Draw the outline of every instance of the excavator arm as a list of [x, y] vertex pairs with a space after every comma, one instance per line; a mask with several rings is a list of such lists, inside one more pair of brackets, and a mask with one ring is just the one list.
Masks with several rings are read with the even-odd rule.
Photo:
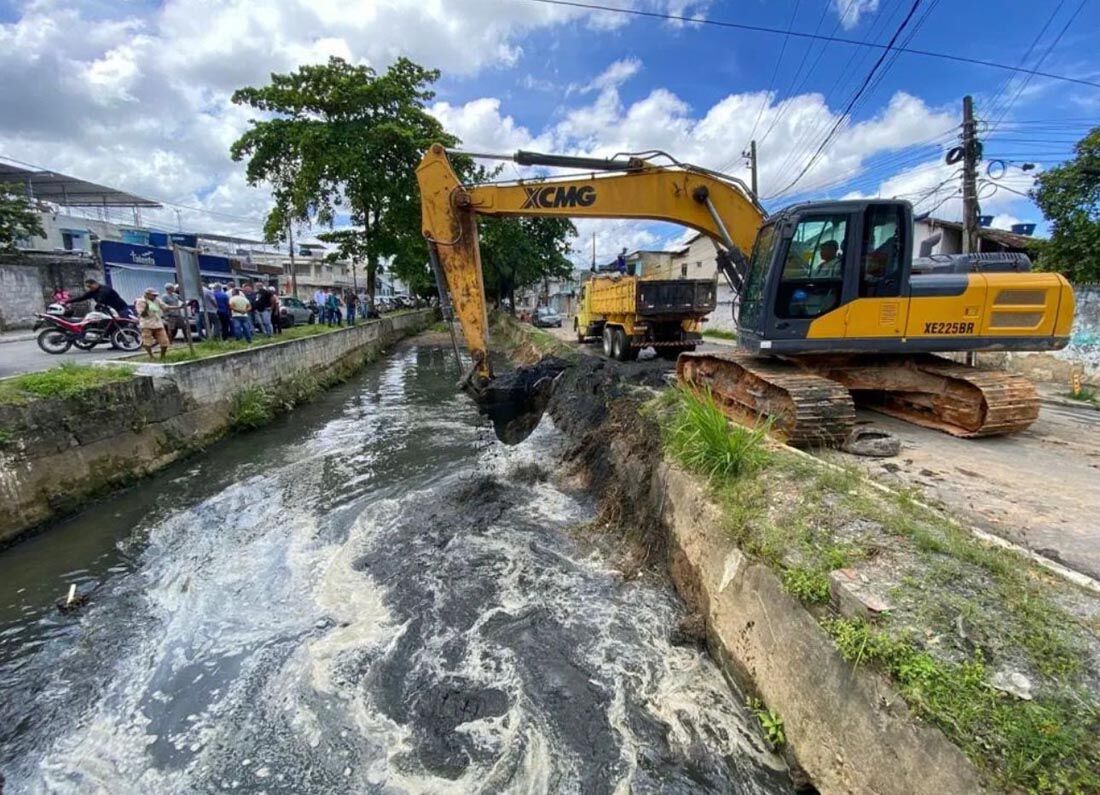
[[708, 235], [719, 244], [719, 250], [736, 263], [749, 254], [765, 213], [746, 186], [734, 178], [674, 161], [667, 165], [636, 157], [603, 160], [521, 152], [510, 158], [523, 165], [563, 166], [588, 170], [588, 174], [562, 178], [463, 186], [442, 145], [434, 144], [425, 154], [416, 172], [421, 195], [423, 231], [435, 270], [445, 281], [473, 363], [462, 381], [476, 395], [493, 380], [488, 354], [487, 312], [475, 216], [554, 216], [639, 219], [678, 223]]

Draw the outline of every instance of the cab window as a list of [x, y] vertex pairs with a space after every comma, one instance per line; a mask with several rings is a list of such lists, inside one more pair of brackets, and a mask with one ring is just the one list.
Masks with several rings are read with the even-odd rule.
[[790, 241], [785, 259], [776, 302], [776, 316], [787, 319], [815, 318], [839, 306], [843, 287], [845, 245], [848, 217], [842, 214], [803, 217], [799, 222]]
[[895, 206], [869, 206], [865, 214], [861, 257], [859, 295], [863, 297], [895, 297], [900, 295], [901, 289], [902, 252], [901, 248], [902, 242], [899, 231], [902, 227], [901, 210]]
[[773, 251], [778, 238], [774, 224], [764, 227], [758, 232], [742, 292], [738, 317], [740, 325], [748, 329], [756, 328], [760, 313], [765, 282], [772, 258]]

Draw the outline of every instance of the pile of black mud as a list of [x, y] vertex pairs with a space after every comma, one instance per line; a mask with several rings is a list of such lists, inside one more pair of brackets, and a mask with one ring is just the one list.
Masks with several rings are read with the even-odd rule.
[[564, 459], [584, 478], [599, 500], [599, 523], [620, 533], [628, 543], [627, 565], [639, 568], [663, 562], [666, 551], [665, 533], [660, 520], [661, 501], [650, 492], [653, 475], [662, 458], [661, 430], [655, 419], [640, 411], [641, 405], [653, 396], [653, 390], [666, 388], [673, 377], [674, 365], [662, 359], [623, 363], [592, 356], [581, 356], [562, 375], [550, 399], [548, 410], [557, 427], [570, 439]]
[[520, 367], [497, 376], [485, 387], [472, 393], [480, 412], [492, 421], [496, 437], [505, 444], [512, 445], [520, 443], [530, 435], [538, 425], [557, 386], [569, 364], [565, 361], [548, 355], [533, 365]]

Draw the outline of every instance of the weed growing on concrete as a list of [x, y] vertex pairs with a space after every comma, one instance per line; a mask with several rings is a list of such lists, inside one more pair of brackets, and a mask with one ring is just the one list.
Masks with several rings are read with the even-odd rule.
[[255, 428], [264, 425], [274, 417], [275, 401], [273, 396], [268, 390], [258, 386], [252, 386], [241, 391], [235, 396], [230, 414], [231, 425], [242, 428]]
[[767, 427], [748, 429], [732, 424], [716, 403], [709, 391], [695, 391], [680, 388], [678, 392], [679, 404], [671, 413], [664, 430], [667, 449], [687, 468], [705, 475], [711, 480], [735, 477], [758, 469], [769, 457], [764, 445]]
[[1100, 713], [1085, 701], [1066, 696], [1035, 701], [1021, 701], [988, 685], [985, 662], [979, 652], [971, 659], [955, 664], [940, 661], [918, 647], [910, 637], [895, 637], [864, 622], [850, 619], [826, 619], [822, 624], [835, 641], [843, 657], [855, 665], [868, 665], [891, 676], [913, 711], [940, 727], [1006, 789], [1045, 793], [1090, 792], [1100, 790], [1100, 752], [1094, 740], [1100, 730]]
[[76, 398], [89, 390], [111, 383], [128, 380], [134, 375], [129, 367], [121, 365], [99, 367], [68, 362], [51, 369], [22, 375], [0, 381], [0, 403], [24, 403], [37, 398]]
[[766, 740], [775, 751], [781, 748], [786, 744], [785, 728], [782, 718], [774, 711], [765, 707], [759, 699], [751, 698], [746, 703], [760, 725]]
[[828, 572], [820, 569], [811, 569], [797, 566], [784, 570], [783, 575], [783, 583], [786, 590], [805, 604], [816, 604], [828, 602], [830, 596]]

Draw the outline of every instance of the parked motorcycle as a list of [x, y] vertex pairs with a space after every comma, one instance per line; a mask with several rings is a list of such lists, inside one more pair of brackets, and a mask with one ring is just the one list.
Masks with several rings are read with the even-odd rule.
[[99, 344], [109, 343], [112, 348], [130, 351], [140, 350], [141, 338], [137, 322], [134, 318], [120, 316], [111, 308], [98, 304], [94, 310], [79, 318], [72, 318], [71, 309], [64, 304], [50, 304], [45, 313], [36, 313], [37, 320], [33, 330], [43, 329], [37, 334], [37, 343], [43, 351], [53, 354], [64, 353], [74, 346], [82, 350], [90, 350]]

